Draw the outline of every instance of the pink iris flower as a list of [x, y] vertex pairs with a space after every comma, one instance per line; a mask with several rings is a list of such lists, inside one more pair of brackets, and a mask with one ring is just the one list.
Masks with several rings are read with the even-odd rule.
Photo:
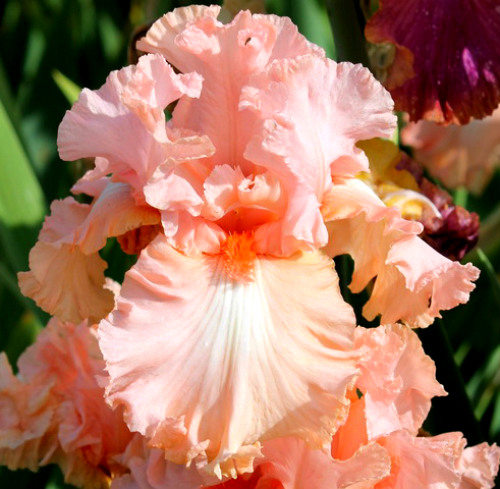
[[[295, 437], [309, 449], [325, 449], [348, 415], [351, 391], [359, 374], [360, 348], [355, 345], [355, 318], [352, 308], [343, 300], [331, 256], [350, 252], [356, 263], [351, 289], [360, 291], [375, 277], [372, 297], [365, 307], [366, 317], [381, 315], [383, 322], [403, 321], [413, 326], [428, 326], [441, 312], [466, 301], [479, 271], [444, 258], [419, 239], [420, 224], [404, 220], [397, 211], [386, 207], [355, 175], [370, 168], [365, 154], [355, 145], [359, 140], [390, 136], [396, 124], [391, 96], [363, 66], [329, 61], [320, 48], [308, 42], [288, 19], [240, 12], [228, 25], [217, 20], [219, 7], [180, 8], [158, 20], [137, 47], [147, 53], [136, 65], [111, 73], [103, 87], [95, 91], [85, 90], [61, 123], [58, 142], [62, 159], [96, 157], [96, 165], [73, 188], [94, 198], [90, 204], [81, 204], [70, 198], [55, 203], [30, 257], [30, 271], [20, 274], [21, 289], [42, 307], [64, 320], [99, 319], [99, 346], [106, 363], [106, 398], [111, 407], [123, 409], [128, 428], [143, 435], [168, 461], [193, 467], [222, 478], [254, 471], [254, 462], [276, 438]], [[98, 256], [108, 237], [116, 237], [127, 251], [139, 253], [138, 261], [127, 273], [121, 288], [104, 277], [105, 262]], [[167, 121], [163, 109], [175, 103], [171, 119]]]
[[125, 470], [116, 458], [124, 452], [132, 437], [123, 420], [122, 409], [112, 411], [104, 400], [104, 390], [97, 382], [97, 377], [104, 375], [105, 364], [99, 351], [95, 326], [89, 327], [86, 322], [77, 326], [70, 323], [63, 323], [53, 318], [39, 335], [35, 343], [22, 354], [18, 362], [19, 373], [15, 377], [4, 354], [0, 354], [0, 463], [12, 469], [27, 468], [34, 471], [48, 464], [58, 464], [67, 483], [87, 489], [104, 489], [108, 487], [111, 479]]

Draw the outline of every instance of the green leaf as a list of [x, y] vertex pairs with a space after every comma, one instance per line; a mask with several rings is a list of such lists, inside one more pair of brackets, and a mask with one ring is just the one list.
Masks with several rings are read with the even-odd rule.
[[46, 211], [43, 193], [27, 156], [1, 100], [0, 101], [0, 159], [2, 166], [2, 178], [0, 178], [0, 238], [7, 258], [14, 270], [19, 270], [25, 267], [28, 252], [33, 243]]
[[59, 71], [54, 69], [52, 72], [52, 76], [55, 82], [65, 97], [71, 105], [77, 101], [81, 88], [75, 83]]
[[496, 303], [500, 306], [500, 282], [496, 275], [494, 268], [491, 263], [488, 257], [481, 248], [477, 248], [477, 254], [482, 269], [484, 269], [490, 281], [496, 299]]
[[17, 360], [18, 358], [26, 348], [34, 342], [38, 334], [42, 329], [42, 325], [38, 318], [32, 313], [24, 313], [20, 319], [15, 328], [13, 328], [9, 335], [5, 351], [10, 360]]
[[333, 36], [330, 25], [327, 12], [325, 6], [317, 0], [310, 0], [306, 2], [297, 2], [291, 1], [289, 2], [291, 18], [297, 25], [301, 33], [310, 41], [324, 48], [328, 57], [334, 59], [336, 58]]
[[370, 67], [366, 49], [363, 31], [363, 27], [360, 23], [359, 3], [354, 0], [326, 0], [326, 5], [328, 12], [334, 39], [335, 47], [338, 61], [349, 61], [355, 63], [361, 63], [366, 67]]
[[500, 391], [497, 391], [496, 394], [495, 402], [493, 411], [493, 415], [490, 428], [490, 433], [489, 433], [492, 438], [495, 438], [500, 435]]

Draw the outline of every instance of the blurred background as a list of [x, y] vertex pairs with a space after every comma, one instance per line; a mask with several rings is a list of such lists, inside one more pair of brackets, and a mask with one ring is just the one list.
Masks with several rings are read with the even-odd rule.
[[[68, 163], [59, 161], [56, 144], [58, 125], [82, 86], [97, 90], [103, 83], [108, 73], [127, 64], [134, 35], [163, 13], [191, 2], [160, 0], [3, 0], [0, 5], [0, 350], [5, 350], [13, 366], [21, 353], [34, 339], [48, 317], [18, 291], [16, 273], [28, 269], [28, 254], [35, 241], [51, 201], [68, 196], [70, 187], [86, 170], [85, 162]], [[500, 443], [500, 238], [500, 229], [497, 224], [500, 211], [500, 175], [498, 170], [481, 197], [473, 197], [460, 188], [454, 195], [459, 204], [479, 213], [490, 237], [481, 251], [472, 251], [466, 259], [481, 268], [482, 273], [469, 303], [445, 314], [442, 321], [420, 334], [426, 351], [437, 363], [438, 379], [450, 393], [449, 398], [437, 401], [425, 427], [433, 434], [454, 430], [464, 431], [471, 445], [485, 440]], [[289, 16], [308, 39], [324, 47], [329, 57], [337, 59], [327, 8], [321, 0], [270, 0], [266, 2], [266, 12]], [[0, 487], [8, 489], [40, 488], [57, 489], [66, 487], [57, 468], [45, 467], [36, 474], [26, 471], [11, 472], [0, 466]], [[112, 242], [103, 252], [109, 264], [109, 274], [118, 279], [124, 268], [122, 254], [114, 254]]]

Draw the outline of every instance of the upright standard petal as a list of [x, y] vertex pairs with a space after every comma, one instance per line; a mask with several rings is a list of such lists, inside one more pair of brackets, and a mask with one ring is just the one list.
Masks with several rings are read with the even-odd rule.
[[356, 372], [353, 348], [354, 317], [351, 309], [340, 297], [337, 277], [328, 259], [317, 252], [298, 254], [286, 259], [257, 256], [243, 243], [237, 243], [224, 254], [210, 256], [188, 257], [171, 248], [160, 235], [141, 255], [136, 265], [127, 273], [115, 311], [100, 326], [100, 343], [110, 376], [107, 395], [112, 405], [125, 405], [125, 417], [130, 428], [151, 438], [151, 444], [164, 449], [167, 458], [179, 463], [209, 464], [208, 470], [232, 476], [251, 469], [252, 459], [259, 453], [257, 441], [283, 436], [298, 436], [314, 447], [325, 446], [346, 415], [348, 404], [345, 393], [354, 381]]
[[272, 63], [266, 71], [253, 77], [243, 91], [240, 107], [259, 114], [261, 123], [245, 152], [245, 156], [256, 164], [265, 167], [278, 175], [288, 195], [289, 202], [284, 218], [279, 222], [270, 224], [257, 232], [257, 240], [265, 235], [272, 236], [278, 232], [283, 236], [281, 253], [286, 254], [297, 247], [296, 241], [303, 241], [313, 248], [326, 245], [327, 235], [319, 209], [324, 195], [332, 186], [332, 175], [353, 175], [359, 171], [368, 169], [368, 161], [364, 153], [355, 145], [357, 141], [378, 135], [388, 137], [394, 129], [396, 120], [392, 112], [393, 103], [388, 93], [374, 78], [366, 68], [348, 63], [337, 64], [333, 61], [309, 55], [294, 59], [278, 60]]
[[[367, 24], [365, 33], [368, 40], [375, 43], [393, 43], [396, 47], [396, 56], [386, 83], [395, 101], [397, 109], [409, 112], [412, 121], [426, 119], [441, 123], [466, 124], [472, 116], [477, 119], [490, 115], [500, 102], [500, 68], [498, 62], [500, 55], [500, 44], [497, 39], [500, 28], [500, 11], [497, 0], [408, 0], [403, 3], [397, 0], [381, 0], [379, 9]], [[413, 71], [413, 76], [405, 77]], [[400, 73], [404, 73], [402, 81]]]
[[252, 74], [261, 71], [274, 59], [289, 58], [309, 53], [324, 56], [323, 51], [303, 37], [289, 19], [268, 15], [252, 15], [247, 11], [242, 11], [227, 25], [216, 20], [221, 7], [190, 6], [169, 12], [153, 24], [145, 37], [138, 42], [137, 47], [146, 52], [160, 53], [174, 66], [183, 73], [194, 71], [203, 76], [203, 89], [198, 100], [182, 98], [174, 110], [172, 122], [176, 127], [186, 127], [208, 136], [216, 148], [215, 161], [219, 164], [239, 165], [247, 175], [250, 164], [243, 159], [244, 149], [250, 136], [255, 119], [238, 110], [241, 89]]
[[[135, 197], [140, 201], [143, 186], [159, 165], [169, 158], [186, 158], [185, 150], [186, 142], [182, 137], [176, 142], [168, 138], [164, 110], [166, 106], [183, 95], [197, 97], [201, 89], [201, 78], [196, 74], [177, 75], [161, 56], [150, 55], [141, 57], [137, 65], [126, 67], [110, 74], [105, 84], [97, 91], [83, 90], [80, 97], [71, 110], [67, 112], [59, 128], [58, 145], [61, 158], [65, 160], [74, 160], [85, 157], [100, 157], [107, 164], [106, 173], [113, 173], [115, 181], [127, 182], [135, 191]], [[196, 138], [191, 135], [190, 146], [195, 148], [197, 156], [201, 157], [213, 153], [213, 147], [206, 138]], [[194, 156], [189, 154], [188, 159]]]

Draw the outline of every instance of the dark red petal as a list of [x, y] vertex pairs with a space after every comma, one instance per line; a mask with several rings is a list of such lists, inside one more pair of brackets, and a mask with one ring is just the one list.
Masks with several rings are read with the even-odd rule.
[[[373, 43], [390, 42], [396, 45], [397, 52], [386, 84], [396, 102], [396, 109], [407, 111], [413, 121], [427, 119], [442, 123], [467, 123], [471, 117], [478, 119], [490, 114], [500, 104], [500, 0], [381, 0], [379, 9], [366, 25], [366, 38]], [[414, 76], [401, 83], [401, 70], [408, 74], [411, 61], [412, 54]]]

